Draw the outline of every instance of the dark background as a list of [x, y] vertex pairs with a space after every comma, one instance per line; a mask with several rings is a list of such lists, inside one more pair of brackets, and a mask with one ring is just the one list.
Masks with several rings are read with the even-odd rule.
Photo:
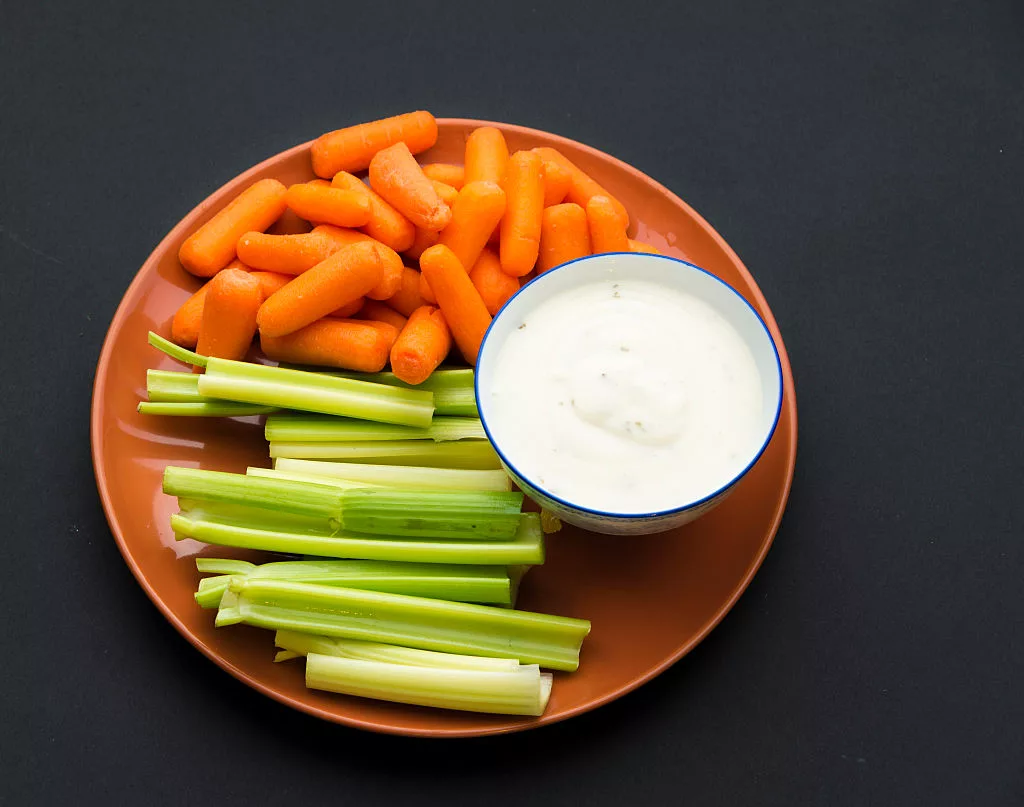
[[[1018, 317], [1024, 291], [1024, 6], [1013, 2], [746, 2], [542, 4], [250, 3], [11, 3], [0, 0], [0, 214], [3, 554], [0, 570], [0, 804], [387, 804], [1019, 804], [1024, 802], [1024, 599], [1022, 595], [1024, 340]], [[436, 114], [502, 120], [554, 131], [615, 154], [671, 187], [709, 219], [752, 270], [774, 311], [793, 359], [800, 416], [800, 453], [789, 509], [766, 563], [735, 609], [696, 651], [648, 686], [594, 713], [539, 731], [489, 740], [436, 742], [377, 736], [316, 721], [258, 695], [213, 666], [163, 621], [121, 561], [95, 492], [87, 432], [91, 382], [102, 339], [123, 291], [154, 245], [197, 201], [251, 164], [328, 129], [425, 106]]]

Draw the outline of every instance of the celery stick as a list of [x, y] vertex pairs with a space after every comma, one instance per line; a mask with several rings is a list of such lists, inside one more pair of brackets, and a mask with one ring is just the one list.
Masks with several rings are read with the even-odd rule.
[[199, 391], [201, 395], [230, 400], [427, 428], [431, 423], [433, 411], [433, 395], [430, 391], [412, 390], [310, 372], [214, 358], [207, 360], [206, 371], [199, 379]]
[[223, 574], [212, 577], [204, 578], [200, 580], [194, 599], [201, 608], [208, 609], [219, 608], [222, 596], [228, 589], [232, 576], [228, 574]]
[[226, 526], [286, 532], [311, 536], [332, 536], [340, 530], [340, 517], [336, 515], [309, 515], [283, 512], [252, 505], [206, 500], [198, 500], [178, 497], [179, 514], [190, 521], [212, 522]]
[[409, 440], [457, 441], [467, 439], [486, 440], [486, 434], [478, 418], [435, 416], [427, 428], [419, 428], [380, 423], [349, 418], [292, 412], [282, 412], [267, 418], [265, 428], [266, 439], [271, 442], [300, 443], [374, 441]]
[[218, 400], [195, 402], [139, 402], [137, 409], [140, 414], [158, 416], [219, 417], [238, 417], [265, 414], [275, 411], [275, 407]]
[[336, 487], [312, 482], [299, 482], [183, 467], [167, 466], [164, 472], [162, 489], [165, 494], [191, 499], [259, 507], [277, 512], [328, 518], [340, 514], [344, 492]]
[[216, 621], [217, 626], [243, 623], [263, 628], [379, 642], [429, 650], [502, 658], [513, 658], [523, 663], [570, 671], [578, 667], [580, 646], [591, 628], [586, 620], [427, 598], [293, 582], [235, 577], [224, 596]]
[[310, 654], [306, 661], [306, 685], [310, 688], [350, 695], [394, 702], [484, 713], [540, 716], [546, 707], [541, 674], [536, 666], [523, 667], [513, 672], [440, 669]]
[[427, 467], [378, 465], [358, 463], [319, 461], [285, 458], [279, 458], [274, 463], [276, 472], [337, 479], [349, 482], [363, 482], [390, 487], [423, 490], [483, 490], [506, 491], [511, 489], [510, 478], [501, 470], [446, 469]]
[[246, 471], [247, 475], [265, 478], [282, 479], [304, 482], [312, 482], [323, 484], [332, 485], [341, 489], [366, 488], [373, 488], [382, 486], [366, 482], [352, 482], [330, 477], [280, 471], [250, 466]]
[[474, 370], [467, 368], [456, 369], [436, 369], [424, 383], [415, 386], [406, 384], [389, 372], [366, 374], [338, 372], [338, 376], [358, 379], [406, 388], [433, 391], [435, 410], [437, 415], [477, 416], [478, 412], [475, 398], [474, 379]]
[[274, 662], [277, 663], [283, 662], [298, 658], [302, 658], [305, 657], [292, 651], [282, 650], [275, 653]]
[[148, 340], [149, 344], [167, 355], [184, 363], [200, 367], [207, 367], [207, 357], [201, 355], [195, 352], [179, 346], [151, 331], [148, 334]]
[[174, 402], [195, 403], [209, 400], [200, 395], [198, 391], [199, 376], [191, 372], [168, 371], [149, 369], [147, 373], [147, 398], [153, 402]]
[[516, 492], [487, 492], [411, 491], [382, 489], [372, 490], [341, 490], [341, 528], [352, 532], [408, 538], [491, 540], [510, 540], [518, 530], [524, 494]]
[[341, 533], [329, 536], [235, 525], [214, 520], [193, 519], [179, 512], [171, 516], [171, 526], [177, 538], [192, 538], [209, 544], [330, 558], [346, 558], [433, 563], [500, 565], [536, 565], [543, 562], [544, 552], [542, 535], [537, 514], [529, 513], [521, 515], [519, 531], [513, 539], [504, 541], [396, 539], [383, 537], [371, 538]]
[[390, 441], [338, 442], [270, 442], [270, 454], [271, 458], [291, 458], [342, 461], [372, 462], [380, 464], [412, 465], [468, 469], [498, 469], [502, 467], [499, 458], [489, 442], [482, 440], [473, 440], [439, 443], [423, 440], [395, 440]]
[[425, 667], [490, 671], [517, 671], [521, 666], [518, 661], [511, 659], [482, 657], [403, 647], [359, 640], [322, 636], [279, 630], [275, 636], [275, 645], [300, 657], [312, 653], [331, 656]]
[[250, 562], [233, 559], [222, 559], [218, 558], [196, 557], [196, 567], [198, 572], [212, 574], [246, 574], [257, 568], [256, 564]]
[[[509, 575], [503, 567], [349, 560], [319, 560], [272, 562], [241, 571], [239, 575], [252, 579], [288, 580], [321, 585], [331, 585], [459, 601], [505, 605], [511, 605], [511, 588]], [[216, 608], [230, 581], [230, 574], [223, 574], [201, 580], [195, 597], [203, 608]]]

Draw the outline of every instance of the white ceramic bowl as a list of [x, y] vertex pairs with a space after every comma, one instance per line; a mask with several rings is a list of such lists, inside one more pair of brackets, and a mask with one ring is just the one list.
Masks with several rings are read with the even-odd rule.
[[[642, 253], [604, 253], [575, 260], [545, 272], [519, 290], [495, 316], [484, 338], [478, 357], [476, 373], [476, 399], [482, 423], [506, 470], [526, 495], [564, 520], [588, 530], [610, 534], [639, 534], [661, 532], [691, 521], [720, 503], [758, 460], [771, 438], [777, 424], [782, 402], [782, 376], [779, 355], [768, 330], [761, 318], [745, 299], [729, 285], [699, 267], [671, 257]], [[489, 396], [480, 393], [489, 389], [498, 356], [508, 336], [539, 304], [552, 295], [591, 283], [598, 274], [604, 278], [626, 278], [657, 283], [694, 296], [709, 304], [731, 324], [749, 348], [760, 376], [763, 402], [758, 431], [764, 437], [752, 447], [742, 471], [723, 486], [711, 482], [706, 494], [694, 499], [680, 501], [671, 509], [642, 513], [620, 513], [596, 510], [578, 505], [549, 493], [536, 480], [525, 477], [514, 465], [515, 447], [503, 445], [501, 425], [489, 404]]]

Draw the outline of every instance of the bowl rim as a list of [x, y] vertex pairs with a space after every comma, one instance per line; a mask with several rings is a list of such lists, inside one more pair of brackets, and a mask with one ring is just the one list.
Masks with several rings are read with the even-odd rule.
[[780, 418], [784, 393], [784, 382], [781, 358], [769, 328], [755, 308], [738, 290], [716, 275], [693, 263], [668, 255], [621, 251], [583, 256], [561, 264], [538, 275], [525, 284], [506, 301], [492, 318], [481, 342], [478, 356], [483, 356], [487, 341], [499, 319], [526, 289], [559, 271], [575, 264], [611, 256], [628, 255], [642, 261], [671, 261], [697, 271], [723, 286], [752, 313], [771, 347], [778, 384], [778, 392], [771, 424], [761, 444], [748, 463], [725, 483], [710, 493], [698, 499], [676, 507], [648, 512], [618, 512], [595, 509], [574, 503], [554, 494], [522, 472], [511, 462], [495, 439], [487, 422], [479, 385], [480, 373], [474, 372], [474, 392], [480, 420], [488, 439], [502, 462], [513, 475], [546, 498], [571, 511], [599, 518], [626, 522], [669, 519], [704, 505], [722, 495], [744, 477], [762, 456], [774, 435]]

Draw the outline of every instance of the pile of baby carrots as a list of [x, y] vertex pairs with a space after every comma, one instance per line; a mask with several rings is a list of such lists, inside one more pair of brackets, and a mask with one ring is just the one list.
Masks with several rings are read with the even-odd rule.
[[510, 153], [501, 130], [491, 127], [476, 128], [467, 139], [463, 165], [416, 162], [414, 155], [429, 149], [437, 140], [437, 124], [430, 112], [418, 111], [326, 133], [311, 144], [312, 168], [318, 179], [286, 187], [274, 178], [255, 181], [182, 243], [178, 256], [185, 270], [208, 281], [176, 312], [171, 325], [171, 340], [207, 356], [242, 360], [258, 333], [261, 350], [270, 360], [370, 372], [381, 371], [389, 361], [396, 376], [409, 384], [421, 384], [448, 355], [453, 342], [467, 362], [473, 365], [490, 319], [527, 279], [570, 260], [598, 252], [656, 250], [627, 237], [628, 215], [624, 206], [556, 149], [538, 148]]

